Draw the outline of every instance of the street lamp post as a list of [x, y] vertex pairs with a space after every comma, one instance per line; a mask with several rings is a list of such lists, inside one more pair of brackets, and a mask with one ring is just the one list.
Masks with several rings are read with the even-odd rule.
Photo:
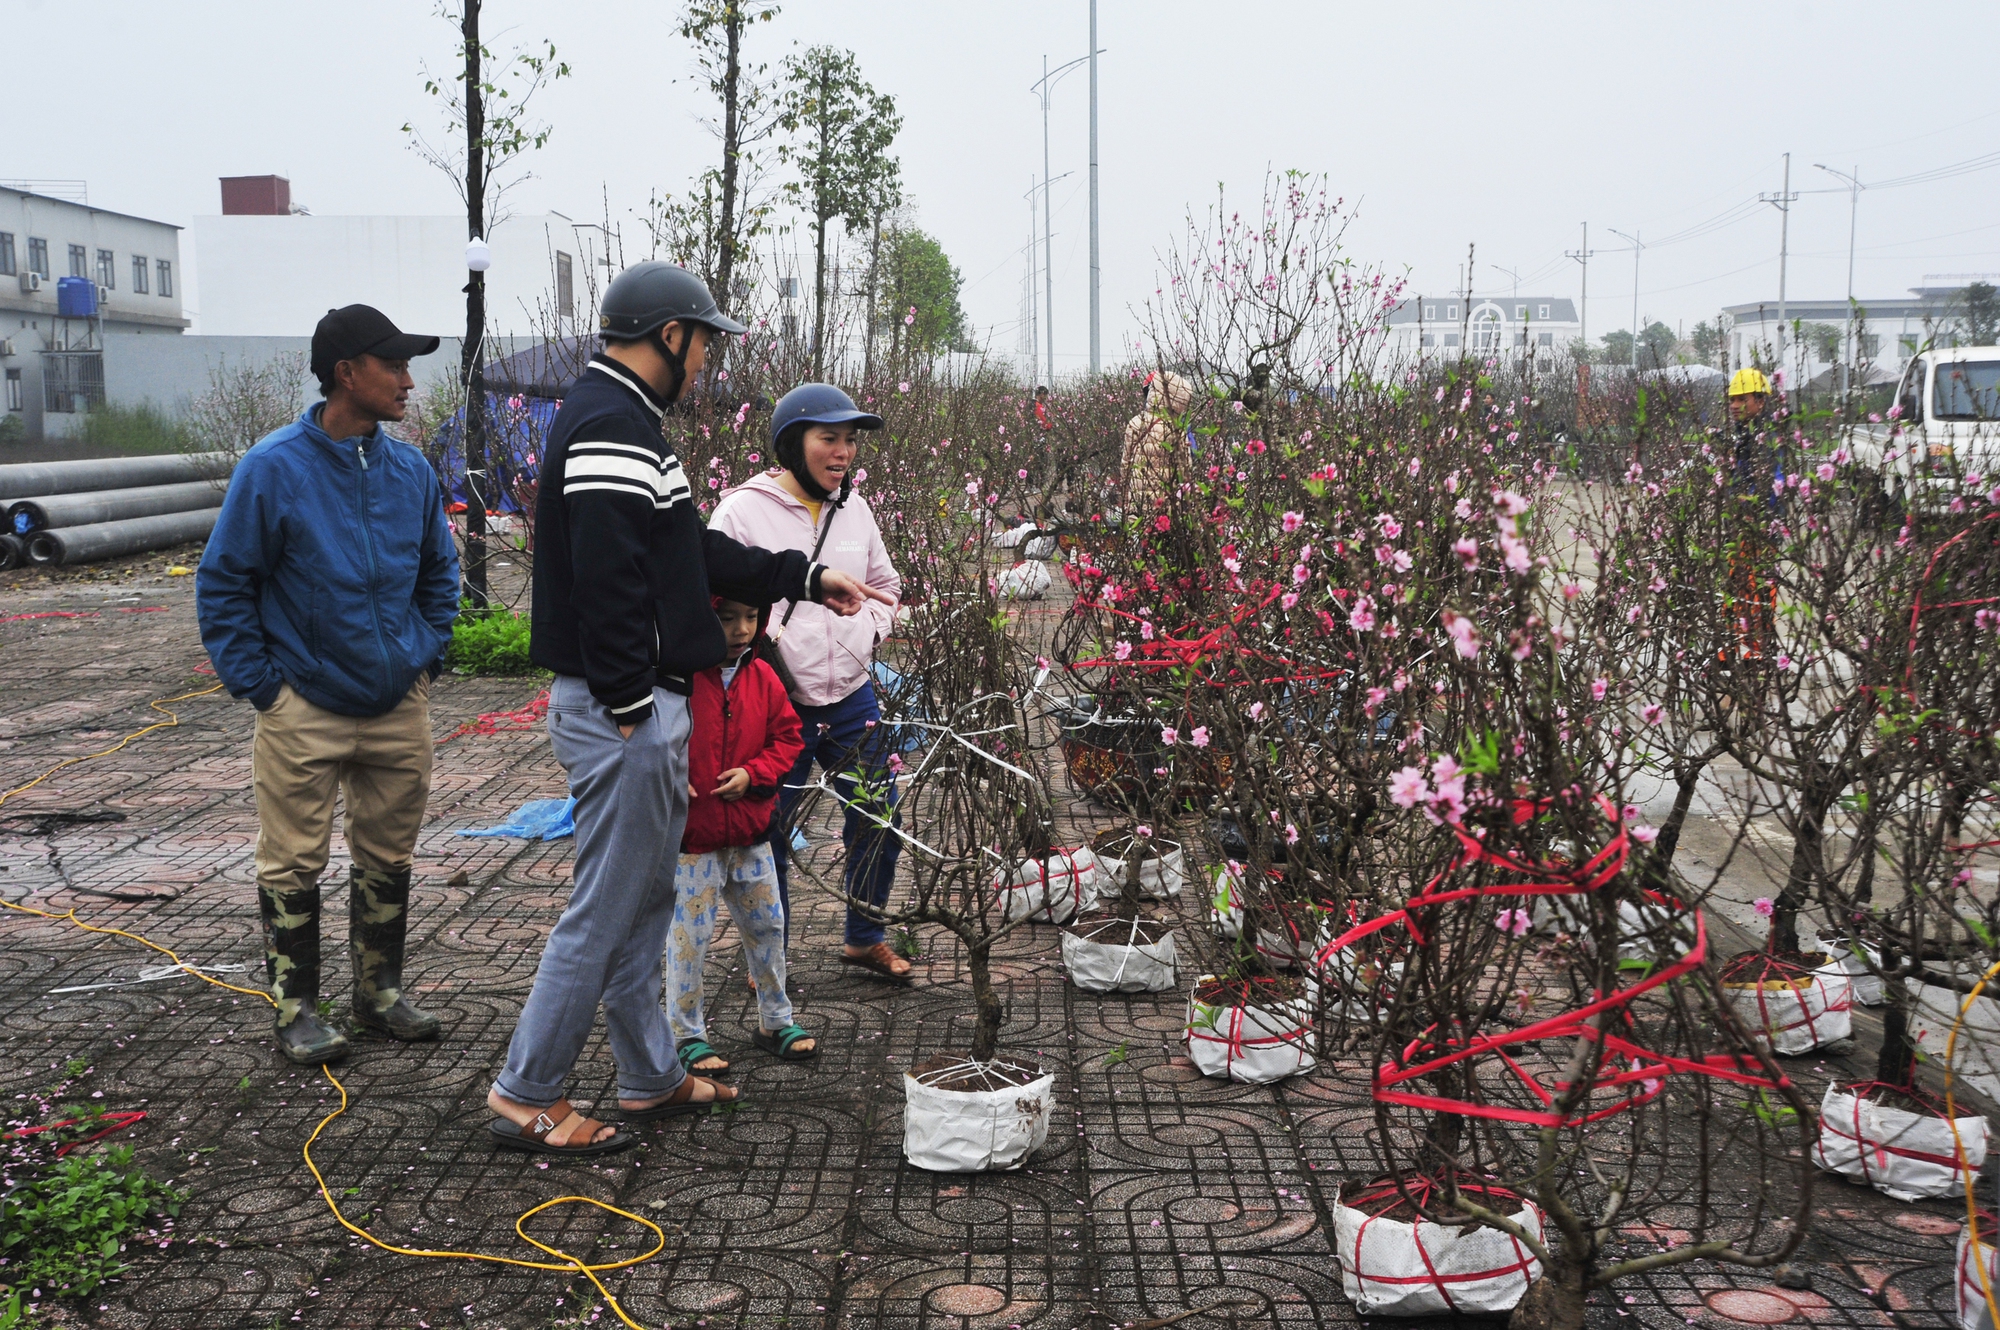
[[1072, 60], [1052, 71], [1048, 67], [1046, 54], [1043, 59], [1044, 75], [1028, 89], [1039, 97], [1044, 125], [1044, 232], [1043, 236], [1045, 297], [1044, 308], [1047, 335], [1046, 350], [1047, 382], [1052, 389], [1055, 375], [1053, 341], [1052, 294], [1052, 214], [1048, 186], [1050, 182], [1050, 141], [1049, 116], [1053, 86], [1062, 76], [1093, 60], [1089, 55]]
[[1631, 358], [1631, 366], [1636, 374], [1638, 364], [1639, 324], [1639, 264], [1644, 245], [1636, 234], [1628, 234], [1613, 228], [1606, 228], [1614, 234], [1628, 240], [1633, 244], [1634, 262], [1634, 283]]
[[1848, 353], [1843, 359], [1841, 370], [1843, 400], [1847, 397], [1849, 390], [1849, 366], [1856, 357], [1857, 348], [1854, 297], [1854, 277], [1856, 230], [1858, 215], [1858, 193], [1866, 187], [1858, 178], [1858, 165], [1853, 173], [1843, 172], [1822, 164], [1815, 164], [1817, 168], [1847, 182], [1850, 194], [1850, 235], [1847, 292], [1849, 308], [1849, 340]]

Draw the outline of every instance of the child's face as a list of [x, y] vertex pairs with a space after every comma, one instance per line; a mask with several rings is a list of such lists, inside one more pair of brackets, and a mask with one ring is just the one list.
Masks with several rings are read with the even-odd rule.
[[716, 608], [716, 614], [724, 632], [727, 645], [732, 654], [739, 653], [750, 645], [756, 636], [759, 611], [753, 607], [737, 602], [725, 600]]

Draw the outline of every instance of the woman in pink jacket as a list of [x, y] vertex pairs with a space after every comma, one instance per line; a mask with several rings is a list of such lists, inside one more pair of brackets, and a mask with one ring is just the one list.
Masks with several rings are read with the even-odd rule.
[[[859, 431], [882, 428], [881, 417], [859, 410], [844, 392], [828, 384], [804, 384], [787, 393], [773, 409], [772, 444], [778, 467], [725, 492], [710, 518], [711, 528], [769, 550], [795, 549], [893, 596], [901, 587], [868, 502], [852, 490]], [[858, 781], [890, 792], [885, 805], [867, 811], [893, 821], [895, 802], [870, 669], [875, 649], [893, 626], [893, 609], [871, 601], [864, 612], [844, 620], [809, 602], [774, 606], [777, 647], [789, 693], [802, 725], [805, 750], [781, 786], [771, 840], [789, 922], [787, 862], [793, 814], [816, 761], [850, 801]], [[843, 960], [896, 983], [909, 983], [911, 966], [887, 944], [879, 913], [890, 898], [900, 841], [852, 805], [845, 817], [847, 916]]]

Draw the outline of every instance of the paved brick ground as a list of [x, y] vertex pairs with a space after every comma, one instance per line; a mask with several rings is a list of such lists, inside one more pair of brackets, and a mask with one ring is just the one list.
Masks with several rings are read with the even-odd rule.
[[[414, 1047], [364, 1037], [339, 1072], [353, 1100], [315, 1149], [335, 1198], [387, 1241], [534, 1258], [513, 1232], [517, 1214], [554, 1196], [585, 1194], [655, 1217], [668, 1228], [660, 1258], [609, 1279], [643, 1323], [727, 1327], [1084, 1327], [1170, 1316], [1235, 1295], [1251, 1303], [1182, 1325], [1351, 1325], [1329, 1236], [1333, 1179], [1368, 1171], [1365, 1074], [1342, 1063], [1273, 1089], [1204, 1081], [1179, 1054], [1183, 999], [1086, 997], [1063, 983], [1053, 931], [1018, 934], [999, 966], [1011, 1006], [1005, 1044], [1036, 1054], [1058, 1073], [1059, 1115], [1048, 1145], [1018, 1174], [952, 1178], [909, 1169], [900, 1159], [900, 1070], [932, 1052], [961, 1049], [968, 996], [955, 952], [932, 940], [912, 991], [884, 992], [834, 965], [839, 914], [830, 901], [810, 905], [792, 953], [801, 1014], [827, 1051], [814, 1065], [783, 1065], [746, 1048], [755, 1011], [725, 945], [712, 952], [715, 1028], [750, 1099], [740, 1111], [646, 1129], [644, 1146], [598, 1167], [538, 1164], [486, 1145], [482, 1099], [569, 883], [570, 845], [456, 838], [562, 786], [539, 731], [458, 737], [443, 746], [421, 847], [412, 978], [422, 1001], [445, 1016], [443, 1041]], [[192, 1193], [171, 1244], [137, 1253], [132, 1274], [91, 1300], [80, 1321], [116, 1327], [524, 1327], [589, 1321], [592, 1290], [563, 1274], [401, 1257], [370, 1249], [335, 1225], [300, 1159], [300, 1145], [335, 1099], [325, 1081], [283, 1064], [270, 1049], [265, 1006], [184, 978], [63, 995], [56, 988], [131, 979], [153, 959], [128, 942], [12, 915], [0, 919], [0, 1094], [46, 1085], [72, 1055], [91, 1064], [75, 1091], [151, 1115], [127, 1135], [149, 1167]], [[144, 933], [207, 965], [259, 965], [250, 864], [249, 709], [216, 694], [173, 705], [181, 723], [63, 772], [0, 808], [0, 894]], [[13, 664], [0, 705], [0, 788], [12, 788], [59, 760], [96, 751], [150, 718], [147, 701], [207, 687], [188, 585], [155, 560], [110, 581], [14, 580], [0, 599], [0, 655]], [[1763, 1276], [1684, 1266], [1598, 1298], [1595, 1325], [1947, 1326], [1955, 1205], [1902, 1205], [1825, 1176], [1815, 1186], [1820, 1219], [1805, 1252], [1817, 1292], [1779, 1291]], [[589, 1207], [557, 1207], [532, 1223], [544, 1242], [613, 1259], [643, 1251], [651, 1236]], [[477, 714], [521, 706], [529, 685], [446, 678], [435, 696], [440, 740]], [[611, 1096], [609, 1055], [594, 1041], [577, 1071], [579, 1096]], [[1803, 1062], [1795, 1070], [1816, 1098], [1828, 1074], [1858, 1075], [1861, 1066]], [[329, 954], [341, 954], [344, 910], [326, 928]], [[1130, 1057], [1107, 1068], [1103, 1054], [1123, 1043]]]

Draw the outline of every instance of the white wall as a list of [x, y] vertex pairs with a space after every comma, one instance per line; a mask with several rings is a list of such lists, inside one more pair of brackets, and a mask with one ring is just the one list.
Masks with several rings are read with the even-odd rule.
[[[446, 216], [197, 216], [191, 229], [199, 282], [193, 332], [213, 336], [308, 336], [328, 309], [354, 303], [374, 305], [405, 331], [446, 336], [463, 333], [465, 321], [464, 220]], [[603, 276], [597, 228], [576, 226], [558, 213], [510, 217], [490, 234], [494, 265], [486, 275], [489, 330], [496, 335], [536, 332], [536, 310], [553, 302], [555, 252], [572, 255], [574, 294], [579, 307], [587, 303], [586, 274], [592, 263]]]

